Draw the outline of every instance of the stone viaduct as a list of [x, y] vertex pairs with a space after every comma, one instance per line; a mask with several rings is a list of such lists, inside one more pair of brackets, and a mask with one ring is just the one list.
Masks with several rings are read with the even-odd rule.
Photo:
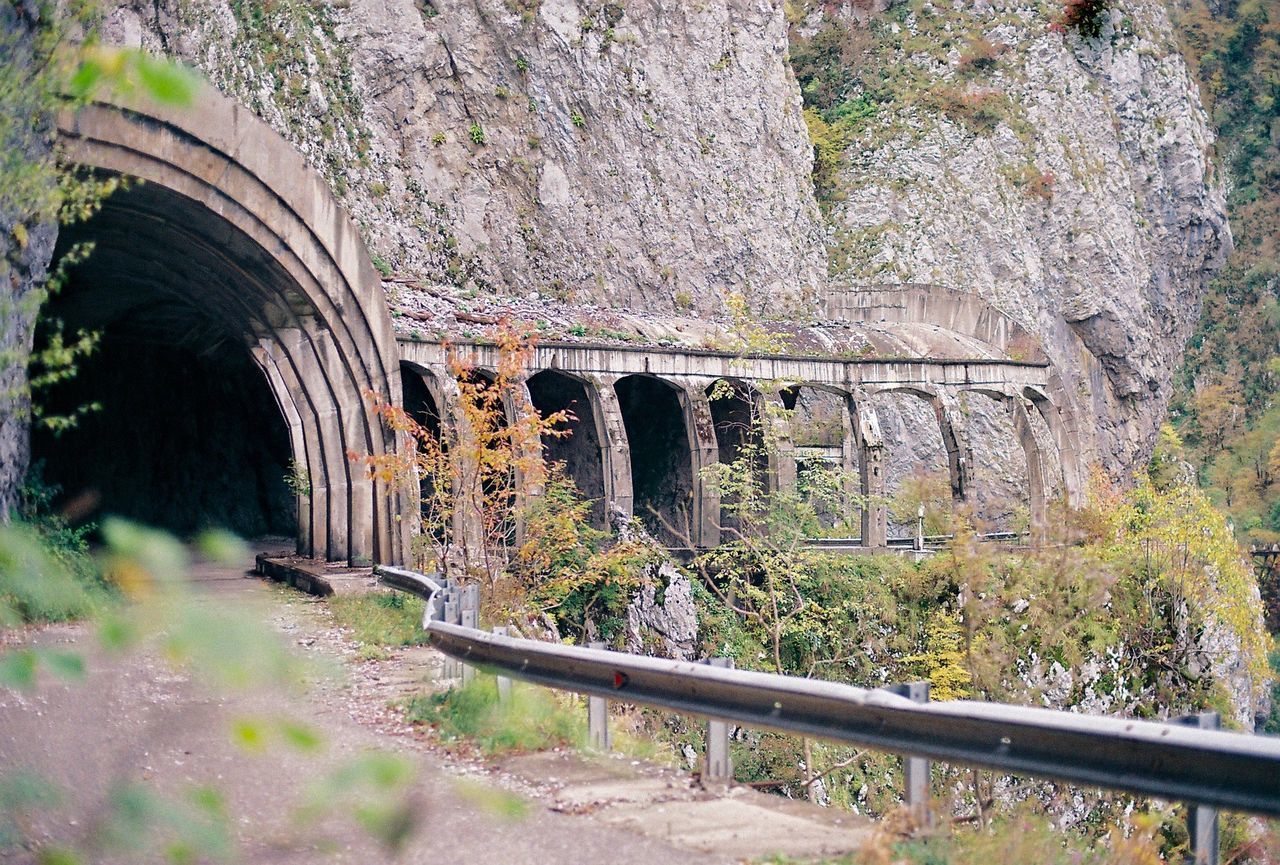
[[[398, 444], [368, 408], [365, 393], [449, 418], [456, 401], [444, 346], [396, 335], [379, 280], [359, 233], [321, 178], [297, 151], [248, 110], [207, 88], [190, 109], [102, 101], [59, 119], [59, 140], [69, 160], [91, 168], [144, 181], [108, 199], [101, 212], [76, 232], [97, 245], [86, 264], [90, 278], [114, 287], [98, 324], [109, 329], [148, 309], [176, 303], [198, 314], [197, 322], [237, 342], [262, 372], [287, 427], [294, 461], [305, 470], [311, 485], [298, 499], [298, 551], [332, 560], [394, 562], [405, 556], [412, 497], [379, 488], [349, 457], [349, 453], [388, 453]], [[720, 504], [701, 469], [733, 455], [741, 420], [753, 402], [794, 407], [816, 393], [835, 409], [831, 458], [855, 471], [870, 505], [860, 513], [864, 545], [883, 545], [886, 534], [883, 467], [886, 448], [871, 401], [885, 393], [909, 393], [931, 405], [945, 445], [953, 497], [964, 500], [970, 485], [969, 437], [957, 399], [964, 392], [980, 393], [1005, 406], [1026, 461], [1033, 526], [1043, 526], [1049, 489], [1077, 500], [1082, 486], [1077, 420], [1062, 408], [1062, 384], [1034, 348], [1036, 342], [1010, 319], [970, 295], [921, 285], [837, 293], [830, 302], [831, 317], [853, 322], [922, 323], [948, 330], [972, 356], [947, 358], [751, 356], [692, 349], [540, 342], [523, 384], [525, 405], [547, 412], [571, 406], [577, 418], [571, 438], [544, 443], [553, 458], [563, 459], [585, 495], [600, 500], [594, 518], [603, 522], [606, 506], [625, 513], [656, 511], [687, 520], [689, 539], [703, 547], [719, 543]], [[783, 445], [768, 472], [772, 484], [795, 482], [796, 456], [786, 429], [778, 431]], [[482, 371], [498, 363], [492, 344], [454, 344]], [[723, 378], [733, 385], [733, 399], [708, 400], [710, 386]]]

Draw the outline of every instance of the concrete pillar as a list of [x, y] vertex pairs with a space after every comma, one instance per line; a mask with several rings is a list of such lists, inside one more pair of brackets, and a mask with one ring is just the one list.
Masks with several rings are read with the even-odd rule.
[[[857, 507], [861, 514], [865, 514], [865, 507], [858, 508], [858, 500], [862, 498], [862, 489], [864, 482], [862, 478], [860, 437], [858, 432], [857, 407], [852, 394], [846, 394], [842, 408], [841, 467], [844, 497], [843, 506], [845, 519], [852, 523], [852, 512]], [[861, 537], [866, 538], [864, 529]]]
[[477, 443], [474, 432], [462, 406], [459, 386], [451, 371], [445, 371], [437, 377], [443, 402], [440, 407], [443, 428], [447, 421], [449, 432], [447, 442], [457, 455], [449, 460], [453, 473], [453, 512], [451, 516], [454, 545], [459, 547], [470, 561], [480, 561], [483, 557], [483, 549], [486, 542], [481, 468], [476, 456]]
[[966, 501], [970, 483], [970, 468], [973, 464], [972, 450], [969, 441], [966, 418], [957, 401], [949, 394], [944, 393], [934, 397], [931, 401], [941, 432], [947, 454], [952, 496], [953, 501], [960, 505]]
[[887, 546], [887, 502], [885, 494], [885, 473], [887, 457], [878, 419], [871, 405], [866, 401], [854, 404], [858, 439], [861, 492], [864, 502], [862, 511], [861, 530], [862, 546], [875, 548]]
[[503, 408], [509, 428], [513, 430], [521, 426], [528, 426], [532, 433], [528, 435], [518, 434], [513, 444], [515, 464], [513, 474], [515, 486], [514, 517], [515, 542], [518, 547], [524, 540], [524, 511], [532, 500], [542, 496], [545, 491], [542, 441], [536, 430], [538, 419], [526, 381], [522, 378], [511, 382], [511, 392], [503, 394]]
[[1034, 396], [1030, 393], [1025, 394], [1046, 424], [1057, 448], [1063, 488], [1068, 503], [1072, 508], [1083, 505], [1087, 482], [1079, 444], [1082, 437], [1059, 406], [1042, 395]]
[[684, 418], [691, 456], [692, 496], [690, 504], [691, 532], [693, 543], [701, 548], [716, 547], [720, 542], [720, 496], [715, 484], [705, 479], [705, 469], [718, 463], [719, 454], [712, 415], [706, 389], [714, 379], [698, 380], [683, 382], [679, 389], [680, 402], [685, 414]]
[[1020, 398], [1015, 397], [1006, 401], [1011, 415], [1014, 429], [1024, 454], [1027, 467], [1031, 539], [1033, 544], [1039, 545], [1044, 542], [1047, 523], [1047, 503], [1045, 469], [1042, 453], [1032, 427], [1026, 402]]
[[599, 378], [586, 386], [592, 403], [593, 413], [597, 419], [599, 438], [602, 443], [606, 505], [606, 511], [611, 517], [616, 513], [629, 518], [634, 515], [634, 503], [629, 445], [620, 405], [613, 386], [616, 378]]

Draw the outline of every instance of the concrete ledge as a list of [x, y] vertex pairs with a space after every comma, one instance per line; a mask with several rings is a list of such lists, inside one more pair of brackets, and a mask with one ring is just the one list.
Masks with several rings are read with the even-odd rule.
[[371, 568], [351, 568], [327, 563], [299, 556], [282, 556], [263, 553], [256, 556], [256, 573], [274, 581], [287, 584], [309, 594], [321, 597], [326, 597], [336, 594], [354, 594], [366, 591], [376, 583]]

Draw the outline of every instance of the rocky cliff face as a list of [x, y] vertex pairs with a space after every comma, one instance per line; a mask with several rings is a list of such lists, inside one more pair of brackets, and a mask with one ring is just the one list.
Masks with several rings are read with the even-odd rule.
[[[742, 291], [757, 313], [811, 317], [828, 288], [854, 282], [908, 280], [943, 283], [979, 294], [1041, 336], [1083, 418], [1098, 418], [1093, 457], [1121, 474], [1144, 457], [1169, 398], [1171, 373], [1196, 315], [1201, 290], [1229, 244], [1221, 187], [1207, 156], [1211, 135], [1159, 1], [1118, 2], [1099, 40], [1049, 30], [1056, 9], [999, 2], [783, 4], [770, 0], [587, 2], [568, 0], [353, 0], [342, 2], [203, 0], [129, 0], [109, 14], [106, 36], [181, 56], [266, 118], [329, 177], [368, 237], [381, 268], [450, 287], [457, 298], [495, 293], [697, 316], [722, 310], [728, 292]], [[835, 129], [835, 165], [813, 193], [813, 153], [793, 64], [816, 45], [829, 51], [828, 82], [797, 65], [815, 139]]]
[[1230, 248], [1222, 183], [1209, 159], [1212, 135], [1161, 2], [1115, 2], [1096, 39], [1054, 29], [1055, 7], [995, 2], [947, 3], [910, 0], [876, 14], [824, 4], [797, 21], [796, 56], [820, 61], [824, 45], [837, 45], [862, 72], [839, 79], [818, 69], [800, 69], [809, 103], [848, 148], [828, 194], [833, 278], [857, 282], [897, 280], [942, 283], [977, 293], [1042, 337], [1083, 417], [1098, 418], [1095, 458], [1120, 475], [1146, 457], [1171, 393], [1171, 379], [1196, 318], [1203, 290]]
[[779, 9], [771, 0], [719, 0], [694, 6], [673, 0], [610, 4], [527, 0], [353, 0], [348, 4], [287, 2], [260, 5], [211, 0], [166, 0], [125, 5], [110, 17], [108, 34], [170, 51], [200, 66], [222, 87], [247, 102], [300, 147], [331, 177], [387, 268], [466, 290], [573, 299], [654, 311], [720, 308], [728, 291], [752, 290], [757, 297], [792, 304], [816, 297], [826, 274], [821, 228], [809, 181], [810, 152], [798, 95], [786, 60], [787, 30]]

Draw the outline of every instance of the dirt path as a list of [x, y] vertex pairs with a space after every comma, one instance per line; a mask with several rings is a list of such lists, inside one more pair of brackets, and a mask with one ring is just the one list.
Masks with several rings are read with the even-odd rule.
[[[390, 700], [424, 688], [441, 659], [429, 649], [405, 649], [383, 662], [356, 662], [356, 647], [333, 625], [324, 602], [244, 576], [244, 571], [202, 564], [193, 569], [194, 589], [212, 602], [241, 605], [245, 615], [261, 616], [309, 656], [329, 659], [339, 675], [321, 678], [307, 693], [208, 693], [152, 655], [105, 656], [82, 625], [47, 627], [25, 637], [46, 645], [61, 644], [85, 655], [89, 674], [75, 684], [44, 677], [35, 693], [0, 689], [0, 769], [32, 769], [72, 793], [64, 808], [42, 812], [28, 828], [44, 841], [82, 840], [99, 814], [112, 781], [134, 780], [169, 797], [180, 797], [193, 785], [212, 785], [224, 793], [244, 862], [305, 863], [316, 862], [533, 863], [726, 863], [762, 856], [774, 849], [811, 855], [851, 846], [865, 831], [825, 814], [789, 814], [785, 803], [766, 811], [754, 794], [739, 790], [716, 796], [692, 789], [685, 775], [605, 758], [593, 761], [566, 754], [540, 755], [492, 766], [437, 751], [387, 706]], [[339, 810], [312, 825], [300, 825], [293, 816], [313, 780], [337, 763], [374, 747], [405, 754], [419, 773], [410, 796], [420, 806], [421, 824], [398, 858], [391, 857]], [[301, 718], [321, 733], [327, 745], [322, 755], [300, 753], [277, 744], [254, 754], [232, 743], [229, 731], [237, 719]], [[520, 817], [503, 816], [493, 803], [509, 801], [511, 792], [530, 802]]]

